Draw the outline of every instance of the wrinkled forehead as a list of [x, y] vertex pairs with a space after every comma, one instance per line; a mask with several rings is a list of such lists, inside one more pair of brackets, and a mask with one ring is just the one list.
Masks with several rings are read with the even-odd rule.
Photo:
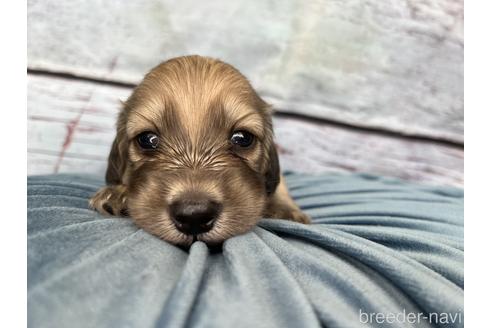
[[195, 67], [195, 70], [186, 69], [174, 70], [164, 69], [150, 72], [127, 102], [128, 109], [127, 124], [127, 135], [131, 138], [144, 131], [150, 130], [165, 133], [171, 131], [185, 133], [190, 137], [203, 133], [218, 131], [229, 133], [234, 130], [248, 130], [261, 139], [265, 132], [266, 104], [258, 97], [245, 78], [235, 71]]

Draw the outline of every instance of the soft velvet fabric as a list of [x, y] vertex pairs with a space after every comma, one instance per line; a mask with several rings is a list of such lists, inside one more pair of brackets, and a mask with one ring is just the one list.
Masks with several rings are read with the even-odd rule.
[[[330, 175], [314, 176], [287, 174], [286, 180], [297, 203], [314, 219], [311, 226], [281, 220], [263, 219], [253, 231], [227, 240], [221, 250], [210, 251], [205, 244], [196, 241], [188, 252], [161, 240], [134, 226], [130, 219], [104, 218], [88, 208], [88, 198], [104, 183], [99, 177], [72, 175], [34, 176], [28, 178], [28, 323], [30, 327], [357, 327], [368, 327], [366, 313], [400, 314], [400, 320], [395, 323], [371, 323], [375, 327], [413, 326], [401, 316], [413, 313], [427, 316], [434, 313], [447, 320], [447, 327], [463, 327], [463, 190], [412, 185], [397, 180], [366, 175]], [[437, 325], [434, 315], [432, 323], [422, 318], [419, 328]]]

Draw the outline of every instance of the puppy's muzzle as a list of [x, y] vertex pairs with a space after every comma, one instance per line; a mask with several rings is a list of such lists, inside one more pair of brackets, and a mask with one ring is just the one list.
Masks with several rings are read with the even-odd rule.
[[212, 200], [201, 194], [185, 194], [170, 204], [170, 215], [177, 229], [182, 232], [189, 235], [196, 235], [207, 232], [212, 229], [215, 221], [219, 215], [222, 208], [221, 204]]

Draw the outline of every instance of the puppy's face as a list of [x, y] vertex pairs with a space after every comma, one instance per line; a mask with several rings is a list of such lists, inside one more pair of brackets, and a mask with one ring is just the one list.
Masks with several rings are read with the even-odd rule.
[[127, 185], [127, 207], [130, 215], [138, 225], [161, 238], [176, 244], [189, 245], [195, 240], [201, 240], [211, 244], [221, 242], [227, 238], [248, 231], [262, 216], [269, 194], [274, 191], [279, 179], [278, 161], [272, 139], [271, 119], [267, 104], [261, 100], [244, 77], [231, 66], [216, 60], [196, 56], [175, 58], [153, 69], [136, 89], [128, 100], [119, 118], [117, 136], [111, 153], [107, 176], [108, 183]]

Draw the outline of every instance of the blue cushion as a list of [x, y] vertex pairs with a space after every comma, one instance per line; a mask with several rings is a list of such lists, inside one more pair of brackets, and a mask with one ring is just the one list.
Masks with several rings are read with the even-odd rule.
[[227, 240], [220, 251], [210, 251], [205, 244], [196, 241], [188, 252], [159, 239], [136, 227], [129, 218], [104, 218], [88, 208], [88, 198], [104, 183], [100, 177], [76, 175], [33, 176], [28, 179], [28, 322], [33, 327], [176, 327], [195, 325], [217, 327], [358, 327], [382, 318], [408, 320], [419, 314], [422, 328], [446, 317], [450, 327], [463, 327], [463, 191], [459, 189], [413, 185], [398, 180], [367, 175], [327, 175], [315, 176], [288, 174], [286, 180], [293, 196], [304, 211], [313, 217], [313, 225], [303, 225], [282, 220], [263, 219], [253, 231]]

